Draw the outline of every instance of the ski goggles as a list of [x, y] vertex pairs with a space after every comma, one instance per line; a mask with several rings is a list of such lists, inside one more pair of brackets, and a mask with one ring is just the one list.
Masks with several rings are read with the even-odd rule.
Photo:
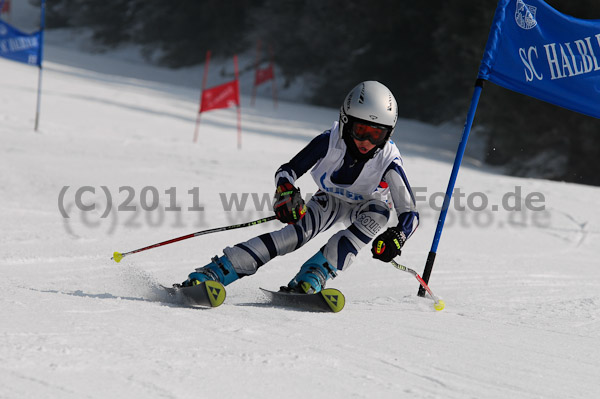
[[379, 145], [385, 142], [391, 129], [380, 125], [372, 125], [364, 122], [354, 121], [351, 128], [351, 137], [359, 141], [363, 141], [367, 140], [374, 145]]

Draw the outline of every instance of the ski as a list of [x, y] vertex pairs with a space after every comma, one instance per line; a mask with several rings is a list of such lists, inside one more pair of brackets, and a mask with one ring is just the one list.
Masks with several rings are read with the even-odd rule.
[[345, 298], [341, 291], [333, 288], [326, 288], [316, 294], [311, 294], [293, 293], [281, 291], [273, 291], [262, 288], [260, 288], [273, 305], [276, 305], [310, 311], [323, 312], [332, 312], [336, 313], [341, 311], [344, 307], [345, 303]]
[[223, 303], [226, 297], [226, 291], [223, 285], [219, 282], [208, 280], [197, 285], [186, 287], [179, 286], [169, 287], [162, 286], [171, 297], [180, 297], [183, 301], [184, 304], [194, 307], [218, 307]]

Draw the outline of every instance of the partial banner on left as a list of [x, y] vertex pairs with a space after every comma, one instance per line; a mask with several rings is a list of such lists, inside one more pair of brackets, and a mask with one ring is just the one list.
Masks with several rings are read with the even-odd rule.
[[41, 66], [42, 60], [40, 56], [41, 52], [40, 46], [42, 46], [42, 30], [31, 34], [26, 34], [22, 32], [5, 22], [0, 20], [0, 57], [2, 57], [34, 66]]

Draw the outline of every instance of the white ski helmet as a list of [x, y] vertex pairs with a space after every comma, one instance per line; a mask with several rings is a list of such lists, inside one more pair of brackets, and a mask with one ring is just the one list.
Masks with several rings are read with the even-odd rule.
[[363, 140], [367, 139], [378, 147], [383, 147], [393, 133], [398, 117], [398, 110], [397, 103], [392, 93], [386, 86], [379, 82], [375, 81], [364, 81], [356, 86], [348, 93], [340, 110], [339, 127], [342, 137], [346, 140], [353, 138]]

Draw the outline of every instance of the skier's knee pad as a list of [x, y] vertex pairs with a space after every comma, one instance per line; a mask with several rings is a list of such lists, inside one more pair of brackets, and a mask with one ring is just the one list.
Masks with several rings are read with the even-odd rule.
[[371, 200], [360, 206], [354, 213], [351, 218], [352, 223], [355, 229], [357, 229], [371, 239], [375, 237], [380, 230], [386, 225], [390, 217], [390, 210], [388, 204], [382, 201], [376, 200]]

